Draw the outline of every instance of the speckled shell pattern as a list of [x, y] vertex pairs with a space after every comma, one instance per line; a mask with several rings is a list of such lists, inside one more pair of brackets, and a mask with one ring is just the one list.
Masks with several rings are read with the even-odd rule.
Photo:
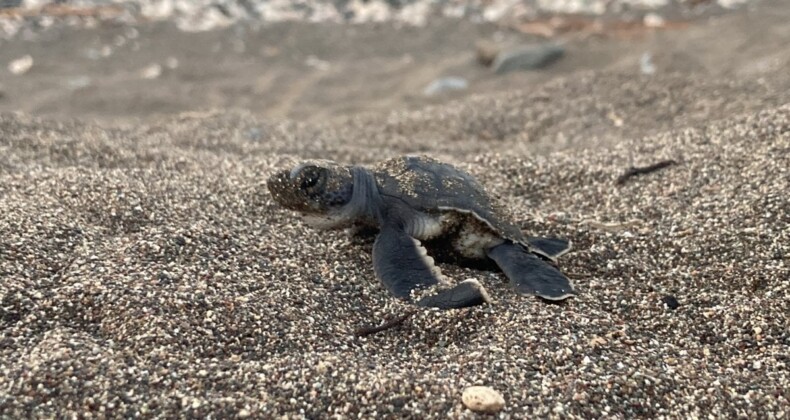
[[487, 224], [495, 233], [503, 238], [526, 245], [526, 238], [518, 227], [513, 223], [510, 215], [505, 208], [492, 199], [479, 182], [469, 174], [450, 165], [425, 156], [403, 156], [381, 162], [372, 168], [381, 194], [399, 198], [415, 209], [434, 214], [444, 211], [454, 211], [471, 214]]

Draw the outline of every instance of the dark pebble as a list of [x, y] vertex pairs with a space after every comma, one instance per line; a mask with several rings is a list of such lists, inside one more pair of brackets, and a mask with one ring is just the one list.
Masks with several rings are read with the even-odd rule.
[[680, 305], [679, 301], [674, 296], [670, 295], [667, 295], [662, 298], [663, 303], [667, 305], [668, 308], [673, 310], [677, 309]]

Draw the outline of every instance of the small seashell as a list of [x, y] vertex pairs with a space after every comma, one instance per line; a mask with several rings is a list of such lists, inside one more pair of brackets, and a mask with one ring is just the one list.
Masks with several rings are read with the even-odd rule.
[[20, 75], [24, 74], [29, 71], [33, 65], [34, 61], [31, 55], [26, 55], [22, 57], [11, 61], [8, 65], [8, 70], [12, 73], [16, 75]]

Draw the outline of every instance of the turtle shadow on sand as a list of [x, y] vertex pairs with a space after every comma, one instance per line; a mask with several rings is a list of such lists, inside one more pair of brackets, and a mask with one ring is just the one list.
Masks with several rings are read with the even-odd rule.
[[[453, 311], [443, 311], [443, 315], [437, 317], [436, 308], [428, 308], [412, 307], [391, 311], [390, 315], [377, 323], [371, 322], [361, 322], [353, 331], [353, 335], [359, 337], [365, 337], [391, 329], [398, 329], [422, 336], [427, 340], [433, 337], [433, 341], [458, 342], [467, 341], [471, 336], [480, 332], [486, 332], [490, 321], [487, 315], [491, 312], [474, 307], [460, 308]], [[561, 307], [567, 304], [567, 300], [551, 300], [538, 297], [533, 302]], [[506, 284], [500, 288], [507, 288]], [[429, 323], [439, 325], [425, 325]], [[491, 271], [497, 271], [494, 267]]]
[[[421, 241], [422, 245], [428, 250], [435, 263], [440, 264], [453, 265], [478, 271], [498, 273], [503, 273], [502, 269], [497, 264], [494, 260], [487, 258], [470, 258], [459, 253], [453, 246], [451, 235], [444, 235], [424, 241]], [[354, 245], [363, 247], [367, 250], [372, 251], [379, 229], [367, 227], [363, 229], [355, 229], [349, 232], [348, 237], [349, 242]], [[567, 300], [564, 299], [548, 299], [538, 296], [542, 302], [560, 305]], [[555, 260], [538, 255], [541, 259], [559, 269], [559, 265]]]
[[353, 330], [353, 335], [357, 337], [365, 337], [391, 329], [397, 329], [422, 338], [420, 341], [431, 347], [437, 342], [442, 341], [446, 343], [458, 343], [481, 331], [485, 331], [486, 319], [484, 314], [488, 312], [475, 307], [461, 308], [451, 311], [441, 311], [441, 315], [436, 312], [436, 308], [416, 307], [411, 307], [398, 311], [393, 311], [391, 315], [377, 323], [369, 322], [362, 322]]

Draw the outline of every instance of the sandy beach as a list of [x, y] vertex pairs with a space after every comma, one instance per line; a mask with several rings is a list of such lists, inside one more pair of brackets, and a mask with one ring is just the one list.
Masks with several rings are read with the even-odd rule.
[[[242, 33], [232, 27], [189, 35], [160, 23], [137, 27], [140, 49], [97, 61], [75, 55], [98, 38], [110, 40], [129, 28], [54, 29], [31, 40], [18, 37], [0, 43], [0, 64], [31, 53], [35, 61], [28, 73], [0, 75], [0, 373], [0, 418], [98, 417], [123, 418], [476, 418], [460, 399], [465, 387], [482, 384], [501, 392], [506, 404], [495, 418], [786, 418], [790, 411], [790, 78], [785, 71], [790, 60], [790, 6], [781, 2], [758, 2], [758, 6], [635, 39], [568, 39], [567, 57], [548, 70], [496, 76], [474, 63], [474, 41], [499, 29], [467, 22], [469, 31], [455, 31], [449, 23], [415, 28], [376, 26], [326, 26], [323, 41], [314, 27], [273, 40], [276, 25]], [[314, 230], [275, 204], [265, 186], [268, 175], [298, 159], [320, 157], [360, 165], [403, 154], [429, 154], [466, 170], [511, 209], [525, 233], [571, 238], [575, 250], [560, 259], [560, 267], [573, 281], [579, 295], [559, 305], [514, 294], [501, 272], [441, 263], [443, 273], [457, 282], [472, 277], [485, 284], [495, 303], [465, 310], [419, 310], [400, 326], [365, 337], [354, 336], [356, 327], [379, 324], [412, 308], [390, 297], [373, 275], [370, 240]], [[468, 78], [470, 89], [434, 98], [420, 94], [427, 82], [448, 72]], [[367, 54], [338, 43], [319, 57], [329, 68], [304, 66], [305, 59], [343, 36], [372, 39]], [[185, 50], [190, 35], [206, 44], [245, 41], [245, 52]], [[675, 164], [618, 182], [627, 170], [668, 160]], [[659, 71], [640, 74], [638, 62], [648, 47]], [[292, 52], [273, 54], [269, 66], [252, 60], [268, 47]], [[161, 76], [141, 80], [138, 70], [162, 62]], [[69, 89], [67, 80], [85, 76], [89, 84]]]

